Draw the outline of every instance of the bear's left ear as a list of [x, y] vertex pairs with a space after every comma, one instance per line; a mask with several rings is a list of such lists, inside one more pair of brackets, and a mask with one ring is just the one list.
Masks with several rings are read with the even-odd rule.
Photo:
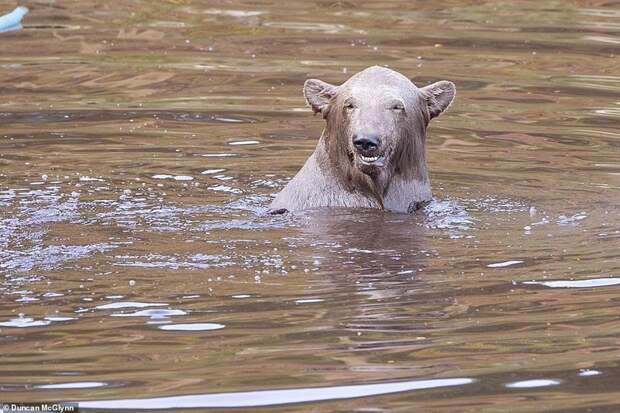
[[320, 112], [325, 116], [330, 101], [337, 91], [337, 87], [335, 86], [317, 79], [309, 79], [305, 81], [303, 92], [307, 102], [312, 108], [314, 113], [318, 113]]
[[454, 83], [443, 80], [445, 81], [440, 81], [420, 89], [427, 104], [431, 120], [443, 112], [450, 105], [454, 98], [456, 91]]

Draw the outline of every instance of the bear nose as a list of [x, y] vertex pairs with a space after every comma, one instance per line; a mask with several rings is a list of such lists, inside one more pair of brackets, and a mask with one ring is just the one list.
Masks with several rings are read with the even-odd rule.
[[353, 143], [356, 149], [363, 152], [372, 152], [378, 149], [379, 145], [380, 145], [380, 141], [378, 136], [374, 134], [365, 133], [361, 133], [353, 136]]

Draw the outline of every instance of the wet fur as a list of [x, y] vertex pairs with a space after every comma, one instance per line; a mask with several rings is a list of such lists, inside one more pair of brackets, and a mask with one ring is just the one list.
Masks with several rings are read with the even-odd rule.
[[[384, 68], [372, 67], [356, 75], [340, 87], [317, 81], [306, 83], [304, 94], [315, 113], [321, 113], [326, 122], [326, 126], [320, 138], [315, 151], [298, 173], [272, 203], [271, 210], [280, 212], [321, 207], [360, 207], [388, 209], [400, 212], [413, 212], [421, 202], [430, 200], [431, 193], [425, 156], [425, 135], [430, 119], [446, 108], [454, 94], [453, 85], [449, 82], [444, 83], [443, 89], [424, 88], [419, 89], [400, 74]], [[364, 99], [373, 99], [366, 88], [359, 88], [356, 82], [367, 82], [369, 78], [378, 82], [377, 87], [390, 87], [390, 93], [396, 90], [409, 107], [393, 127], [383, 119], [367, 119], [359, 114], [356, 122], [389, 131], [386, 145], [387, 163], [385, 167], [364, 171], [355, 163], [354, 149], [350, 141], [355, 128], [344, 107], [345, 99], [351, 95], [360, 96]], [[451, 85], [452, 89], [448, 103], [441, 101], [443, 90]]]
[[349, 132], [349, 119], [344, 115], [342, 98], [336, 95], [331, 103], [329, 111], [326, 115], [327, 125], [321, 138], [326, 149], [329, 161], [329, 165], [333, 170], [335, 176], [346, 190], [352, 192], [357, 191], [375, 199], [380, 206], [384, 209], [384, 198], [394, 177], [400, 177], [405, 180], [428, 180], [425, 156], [425, 130], [429, 120], [425, 112], [417, 111], [406, 115], [416, 118], [407, 124], [414, 124], [413, 128], [400, 127], [396, 132], [394, 139], [394, 145], [390, 148], [392, 155], [385, 174], [377, 175], [368, 175], [355, 166], [353, 162], [353, 152], [348, 142]]

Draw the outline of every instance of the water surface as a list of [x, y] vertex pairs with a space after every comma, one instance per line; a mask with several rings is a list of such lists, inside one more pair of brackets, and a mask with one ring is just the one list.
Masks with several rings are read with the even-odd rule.
[[[273, 3], [234, 0], [227, 2], [171, 1], [153, 2], [33, 2], [20, 30], [0, 35], [0, 401], [82, 401], [85, 411], [238, 409], [242, 411], [476, 412], [615, 411], [620, 410], [620, 323], [617, 310], [620, 299], [620, 75], [620, 9], [615, 1], [359, 2], [330, 1]], [[429, 127], [428, 156], [435, 199], [423, 212], [409, 215], [363, 210], [315, 211], [280, 217], [262, 216], [271, 199], [297, 171], [316, 144], [323, 122], [305, 107], [300, 87], [309, 76], [335, 83], [372, 64], [386, 65], [410, 76], [419, 86], [445, 78], [457, 83], [457, 101]], [[16, 4], [0, 0], [0, 10], [10, 12]]]

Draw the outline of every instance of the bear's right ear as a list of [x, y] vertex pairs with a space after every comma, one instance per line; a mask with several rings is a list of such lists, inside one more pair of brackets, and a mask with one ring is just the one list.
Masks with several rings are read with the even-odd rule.
[[303, 90], [304, 96], [307, 102], [312, 108], [314, 113], [322, 112], [325, 117], [327, 107], [337, 91], [337, 87], [335, 86], [317, 79], [309, 79], [305, 81]]

